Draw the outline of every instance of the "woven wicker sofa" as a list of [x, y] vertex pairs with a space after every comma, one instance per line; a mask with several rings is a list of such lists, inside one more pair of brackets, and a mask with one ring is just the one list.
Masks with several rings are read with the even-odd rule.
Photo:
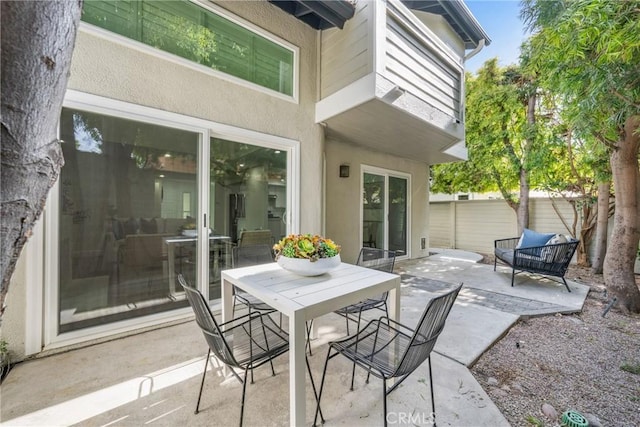
[[495, 272], [498, 259], [512, 268], [512, 275], [511, 286], [513, 286], [515, 274], [522, 272], [527, 272], [550, 276], [559, 277], [562, 281], [569, 292], [571, 291], [564, 277], [570, 262], [579, 244], [579, 240], [571, 239], [565, 243], [542, 245], [544, 246], [526, 247], [518, 248], [519, 237], [495, 240], [494, 245], [494, 270]]

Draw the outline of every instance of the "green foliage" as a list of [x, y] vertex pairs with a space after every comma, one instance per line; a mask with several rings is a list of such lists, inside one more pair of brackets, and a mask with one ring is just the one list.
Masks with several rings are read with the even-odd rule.
[[531, 425], [537, 427], [544, 427], [544, 423], [542, 421], [535, 417], [531, 415], [529, 415], [526, 417], [526, 421]]
[[[466, 143], [469, 160], [465, 162], [432, 166], [432, 191], [444, 193], [500, 191], [505, 199], [517, 202], [521, 171], [525, 170], [533, 187], [539, 186], [546, 177], [543, 172], [557, 160], [557, 153], [552, 150], [554, 141], [548, 128], [548, 119], [537, 113], [535, 123], [528, 123], [526, 114], [529, 97], [538, 92], [534, 79], [520, 67], [511, 66], [504, 68], [498, 67], [496, 58], [486, 62], [476, 75], [466, 74]], [[544, 100], [544, 94], [539, 94], [537, 100]], [[542, 111], [542, 105], [537, 110]]]
[[330, 258], [339, 254], [341, 247], [331, 240], [318, 235], [304, 234], [290, 234], [279, 241], [273, 248], [276, 254], [276, 260], [281, 256], [288, 258], [299, 258], [308, 259], [313, 262], [321, 258]]
[[636, 362], [632, 363], [625, 363], [620, 366], [620, 369], [627, 372], [637, 375], [640, 375], [640, 362]]
[[523, 3], [521, 15], [530, 26], [538, 31], [531, 39], [532, 51], [530, 69], [541, 77], [542, 84], [563, 96], [563, 102], [573, 124], [589, 129], [591, 133], [609, 141], [615, 141], [618, 137], [621, 125], [628, 116], [640, 113], [640, 82], [638, 68], [640, 61], [640, 3], [636, 0], [629, 1], [607, 0], [574, 0], [569, 2], [528, 0]]

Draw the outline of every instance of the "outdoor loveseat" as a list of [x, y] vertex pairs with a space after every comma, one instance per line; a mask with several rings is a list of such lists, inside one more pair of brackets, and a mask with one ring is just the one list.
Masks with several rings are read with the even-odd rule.
[[532, 242], [539, 242], [544, 241], [544, 236], [526, 229], [522, 237], [494, 240], [494, 272], [498, 259], [512, 268], [511, 286], [513, 286], [515, 274], [522, 272], [527, 272], [561, 278], [567, 290], [571, 291], [564, 277], [570, 262], [579, 243], [578, 240], [560, 235], [547, 235], [547, 243], [532, 245], [523, 239], [528, 232], [536, 235]]

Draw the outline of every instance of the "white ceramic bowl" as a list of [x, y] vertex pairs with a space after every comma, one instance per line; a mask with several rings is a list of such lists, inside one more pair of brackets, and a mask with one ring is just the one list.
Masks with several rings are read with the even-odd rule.
[[341, 262], [340, 254], [330, 258], [321, 258], [314, 262], [307, 259], [289, 258], [282, 256], [279, 257], [277, 263], [283, 268], [296, 274], [303, 276], [317, 276], [325, 273], [339, 266]]

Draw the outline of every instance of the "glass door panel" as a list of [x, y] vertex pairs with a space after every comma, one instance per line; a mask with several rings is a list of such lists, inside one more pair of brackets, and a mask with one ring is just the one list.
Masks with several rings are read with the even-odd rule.
[[220, 269], [233, 267], [232, 249], [237, 246], [266, 245], [270, 247], [278, 240], [285, 236], [287, 231], [284, 219], [287, 208], [287, 151], [215, 138], [210, 138], [210, 214], [212, 231], [209, 256], [210, 280], [209, 298], [214, 299], [220, 298]]
[[363, 186], [363, 221], [362, 225], [363, 247], [384, 248], [385, 246], [384, 237], [385, 233], [384, 228], [385, 209], [386, 205], [385, 198], [386, 193], [385, 188], [385, 177], [383, 176], [370, 173], [364, 173]]
[[388, 249], [396, 252], [396, 256], [400, 257], [407, 255], [407, 179], [389, 176], [389, 208], [388, 220], [389, 239]]
[[195, 285], [197, 274], [195, 219], [198, 209], [198, 148], [199, 134], [182, 130], [110, 116], [65, 108], [62, 112], [60, 126], [65, 163], [60, 175], [59, 250], [59, 307], [58, 332], [62, 333], [107, 323], [174, 309], [187, 304], [175, 277], [181, 272]]
[[392, 250], [396, 251], [396, 255], [400, 257], [408, 255], [408, 179], [384, 173], [363, 172], [362, 227], [362, 247], [371, 247]]

